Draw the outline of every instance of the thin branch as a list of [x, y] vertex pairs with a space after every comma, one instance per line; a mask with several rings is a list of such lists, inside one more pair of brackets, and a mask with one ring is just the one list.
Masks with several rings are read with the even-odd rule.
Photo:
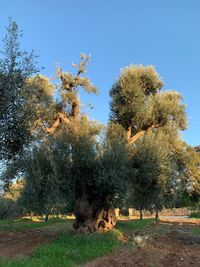
[[127, 142], [128, 140], [128, 143], [131, 137], [131, 126], [129, 126], [126, 131]]
[[65, 116], [61, 113], [59, 113], [59, 116], [62, 121], [66, 124], [71, 124], [71, 123], [70, 119]]

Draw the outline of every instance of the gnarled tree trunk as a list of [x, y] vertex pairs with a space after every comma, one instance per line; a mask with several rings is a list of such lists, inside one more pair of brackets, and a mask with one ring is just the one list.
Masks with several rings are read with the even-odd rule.
[[90, 203], [87, 199], [88, 198], [80, 198], [76, 200], [75, 215], [76, 219], [73, 225], [74, 229], [76, 229], [78, 232], [89, 233], [93, 232], [98, 231], [102, 232], [111, 230], [115, 225], [116, 225], [117, 221], [115, 214], [114, 209], [111, 204], [111, 203], [108, 202], [103, 205], [103, 201], [100, 206], [100, 204], [94, 201], [95, 202]]

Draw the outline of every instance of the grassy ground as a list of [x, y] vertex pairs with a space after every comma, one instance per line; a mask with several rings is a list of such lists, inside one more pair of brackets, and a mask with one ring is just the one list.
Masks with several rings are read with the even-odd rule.
[[0, 232], [21, 231], [29, 230], [34, 229], [41, 228], [45, 227], [45, 228], [58, 223], [67, 223], [71, 225], [71, 222], [60, 218], [52, 218], [47, 222], [42, 221], [44, 220], [38, 220], [34, 219], [33, 222], [31, 219], [25, 218], [24, 219], [8, 220], [0, 220]]
[[117, 228], [108, 233], [84, 235], [76, 235], [70, 231], [73, 222], [59, 219], [50, 219], [48, 223], [41, 222], [19, 221], [21, 220], [13, 221], [0, 221], [0, 231], [23, 231], [37, 228], [46, 231], [59, 231], [59, 236], [53, 243], [36, 248], [31, 257], [25, 257], [15, 260], [10, 260], [0, 259], [0, 266], [5, 267], [55, 267], [61, 267], [73, 266], [84, 263], [100, 256], [106, 255], [121, 247], [129, 246], [131, 245], [119, 238], [128, 233], [147, 229], [153, 222], [152, 218], [141, 221], [125, 222], [119, 222]]
[[192, 233], [195, 235], [200, 236], [200, 227], [192, 229]]
[[131, 232], [140, 231], [146, 229], [150, 224], [154, 223], [155, 220], [153, 219], [143, 219], [145, 220], [140, 221], [142, 220], [126, 221], [128, 222], [124, 221], [119, 221], [117, 225], [117, 229], [118, 229], [122, 232], [127, 234]]
[[193, 218], [200, 218], [200, 211], [194, 211], [196, 212], [191, 212], [190, 216], [188, 217]]

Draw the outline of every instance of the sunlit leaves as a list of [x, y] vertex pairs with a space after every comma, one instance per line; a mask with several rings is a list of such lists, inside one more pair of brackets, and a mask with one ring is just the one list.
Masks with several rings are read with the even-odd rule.
[[110, 92], [111, 98], [111, 120], [120, 124], [126, 129], [131, 126], [132, 133], [136, 133], [140, 130], [148, 129], [152, 125], [158, 127], [166, 125], [170, 121], [176, 124], [178, 128], [182, 130], [186, 128], [185, 106], [182, 102], [182, 96], [174, 91], [161, 92], [160, 90], [163, 85], [158, 74], [152, 66], [142, 67], [144, 66], [131, 66], [122, 70], [119, 78], [113, 86]]

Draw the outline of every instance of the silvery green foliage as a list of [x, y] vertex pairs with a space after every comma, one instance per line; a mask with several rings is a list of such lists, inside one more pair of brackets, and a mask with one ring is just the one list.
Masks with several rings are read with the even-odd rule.
[[[36, 147], [26, 155], [23, 165], [24, 167], [24, 175], [26, 182], [25, 190], [22, 196], [25, 205], [31, 210], [40, 213], [50, 213], [60, 208], [66, 207], [70, 208], [74, 206], [75, 199], [85, 194], [90, 203], [99, 203], [112, 202], [117, 194], [122, 196], [127, 182], [128, 166], [128, 153], [124, 141], [108, 137], [104, 142], [98, 142], [94, 136], [96, 125], [88, 121], [81, 120], [81, 131], [75, 135], [64, 127], [53, 136], [48, 137], [45, 142]], [[78, 129], [78, 121], [76, 126]]]
[[174, 199], [180, 202], [182, 198], [186, 197], [189, 201], [198, 203], [200, 200], [200, 155], [198, 151], [194, 148], [184, 143], [182, 143], [180, 147], [180, 149], [176, 159], [177, 168], [176, 169], [176, 173], [173, 175], [177, 178], [174, 182]]
[[103, 196], [106, 195], [112, 199], [118, 198], [122, 199], [128, 187], [129, 182], [130, 168], [130, 162], [129, 153], [128, 149], [126, 145], [126, 141], [124, 131], [119, 125], [113, 124], [111, 122], [109, 126], [108, 126], [105, 139], [101, 146], [101, 152], [99, 155], [97, 182], [99, 192], [97, 193]]
[[[179, 148], [181, 141], [178, 131], [186, 129], [186, 123], [185, 106], [183, 103], [181, 95], [175, 91], [162, 91], [163, 83], [159, 75], [155, 70], [153, 66], [134, 66], [130, 66], [122, 69], [120, 76], [114, 84], [110, 92], [111, 100], [111, 114], [110, 119], [118, 128], [122, 127], [127, 134], [127, 140], [132, 157], [131, 161], [132, 167], [132, 173], [130, 177], [131, 184], [129, 192], [126, 194], [129, 202], [132, 196], [132, 204], [138, 208], [148, 208], [154, 205], [162, 207], [164, 200], [169, 193], [172, 183], [172, 177], [177, 169], [176, 160], [178, 156], [176, 152]], [[138, 133], [138, 137], [134, 140], [134, 134], [136, 137]], [[130, 141], [133, 136], [133, 142]]]
[[[49, 143], [44, 143], [34, 148], [29, 152], [23, 160], [23, 164], [25, 181], [25, 187], [21, 197], [20, 201], [26, 209], [30, 212], [34, 212], [38, 214], [52, 214], [60, 213], [62, 209], [66, 207], [69, 202], [69, 194], [66, 194], [68, 187], [64, 184], [71, 181], [68, 181], [68, 165], [70, 161], [70, 155], [65, 151], [65, 155], [58, 155], [57, 147], [55, 147], [55, 144]], [[61, 167], [59, 174], [57, 167]], [[59, 164], [57, 162], [59, 159]]]
[[29, 53], [20, 49], [19, 39], [21, 34], [16, 23], [10, 19], [7, 29], [7, 34], [4, 40], [4, 46], [2, 54], [1, 52], [2, 57], [0, 59], [0, 122], [1, 126], [0, 131], [0, 159], [10, 159], [22, 150], [24, 145], [28, 143], [30, 140], [29, 128], [27, 124], [29, 123], [27, 114], [28, 114], [25, 104], [27, 103], [23, 93], [23, 89], [27, 79], [38, 71], [35, 67], [35, 59], [33, 52]]
[[135, 148], [132, 148], [132, 168], [133, 172], [131, 177], [131, 181], [133, 190], [132, 195], [132, 205], [138, 208], [142, 209], [146, 208], [150, 208], [154, 206], [161, 208], [163, 204], [163, 198], [164, 198], [171, 175], [172, 168], [171, 163], [171, 152], [169, 144], [166, 138], [161, 131], [156, 134], [149, 133], [141, 140], [140, 140]]
[[114, 84], [110, 92], [111, 100], [110, 107], [111, 105], [111, 121], [118, 123], [123, 126], [124, 130], [131, 126], [132, 134], [136, 133], [140, 130], [144, 130], [153, 125], [157, 127], [163, 126], [172, 121], [179, 129], [186, 129], [185, 105], [182, 103], [182, 99], [181, 95], [174, 91], [170, 91], [162, 92], [161, 89], [163, 84], [159, 76], [155, 70], [154, 67], [150, 66], [145, 67], [141, 65], [139, 66], [132, 66], [122, 69], [119, 79]]

